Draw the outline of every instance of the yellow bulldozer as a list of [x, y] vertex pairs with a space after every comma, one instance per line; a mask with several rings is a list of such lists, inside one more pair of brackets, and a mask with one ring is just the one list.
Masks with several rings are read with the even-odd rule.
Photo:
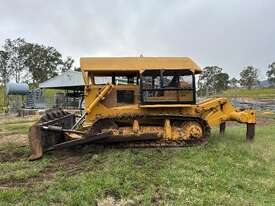
[[220, 133], [225, 133], [225, 121], [234, 121], [247, 124], [247, 131], [246, 138], [250, 141], [255, 137], [256, 112], [252, 109], [235, 109], [227, 98], [216, 98], [208, 99], [199, 103], [196, 102], [196, 84], [195, 75], [203, 72], [200, 68], [191, 58], [185, 57], [141, 57], [105, 58], [80, 58], [80, 64], [85, 84], [84, 98], [85, 102], [85, 113], [77, 118], [76, 115], [59, 109], [48, 111], [29, 129], [29, 141], [32, 154], [30, 160], [40, 159], [44, 152], [56, 149], [70, 147], [75, 145], [90, 144], [117, 147], [175, 147], [190, 146], [207, 142], [212, 128], [220, 125]]

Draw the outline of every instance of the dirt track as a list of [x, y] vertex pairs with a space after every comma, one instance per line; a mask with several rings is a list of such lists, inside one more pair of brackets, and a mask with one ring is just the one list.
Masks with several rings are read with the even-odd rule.
[[[21, 145], [27, 145], [28, 143], [28, 141], [27, 134], [21, 134], [15, 131], [5, 131], [5, 130], [0, 128], [0, 145], [9, 142], [15, 142]], [[2, 115], [0, 115], [0, 125], [11, 124], [30, 123], [34, 122], [39, 119], [39, 116], [35, 116], [17, 117]]]

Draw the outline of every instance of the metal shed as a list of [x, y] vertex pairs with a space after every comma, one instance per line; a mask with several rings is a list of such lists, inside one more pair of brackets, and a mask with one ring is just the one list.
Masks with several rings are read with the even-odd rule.
[[54, 77], [44, 82], [39, 84], [39, 88], [44, 89], [56, 89], [79, 90], [83, 90], [84, 88], [84, 83], [82, 75], [82, 73], [77, 71], [68, 71], [60, 75]]
[[[59, 90], [54, 96], [54, 106], [66, 108], [79, 108], [82, 103], [83, 100], [84, 84], [82, 73], [77, 71], [68, 71], [64, 73], [54, 77], [44, 82], [39, 84], [39, 88], [42, 89], [55, 89]], [[64, 93], [59, 91], [64, 89]], [[46, 104], [50, 105], [50, 102]]]

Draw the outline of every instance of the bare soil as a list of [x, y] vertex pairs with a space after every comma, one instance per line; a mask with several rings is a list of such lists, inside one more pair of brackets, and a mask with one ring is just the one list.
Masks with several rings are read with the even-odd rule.
[[28, 143], [28, 138], [26, 134], [7, 134], [3, 133], [5, 134], [0, 134], [0, 145], [6, 143], [10, 142], [14, 142], [18, 143], [23, 146], [27, 145]]
[[[0, 189], [6, 188], [19, 187], [32, 187], [46, 181], [50, 181], [54, 179], [59, 171], [64, 171], [69, 175], [74, 175], [82, 171], [86, 171], [90, 170], [80, 164], [82, 160], [83, 155], [67, 150], [59, 150], [61, 151], [56, 151], [54, 152], [55, 158], [51, 161], [49, 163], [39, 174], [38, 176], [28, 178], [28, 179], [24, 180], [20, 180], [6, 181], [0, 182]], [[21, 155], [17, 156], [12, 157], [17, 160], [25, 160], [27, 161], [26, 155], [23, 156]], [[0, 162], [3, 162], [2, 156], [1, 158]], [[10, 157], [9, 159], [9, 163], [11, 161]]]

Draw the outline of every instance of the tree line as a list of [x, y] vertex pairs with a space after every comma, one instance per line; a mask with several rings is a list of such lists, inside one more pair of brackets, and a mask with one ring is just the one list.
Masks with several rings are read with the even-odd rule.
[[13, 80], [18, 83], [25, 82], [27, 83], [38, 84], [66, 71], [78, 68], [73, 68], [74, 60], [70, 57], [63, 58], [61, 54], [58, 50], [51, 46], [46, 46], [41, 44], [28, 42], [22, 38], [18, 38], [13, 40], [7, 38], [4, 43], [0, 48], [0, 80], [2, 85], [4, 85], [11, 80]]
[[[13, 40], [7, 38], [4, 43], [0, 48], [0, 80], [2, 85], [5, 85], [9, 80], [14, 80], [18, 83], [23, 82], [34, 84], [36, 85], [66, 71], [73, 69], [79, 71], [79, 68], [73, 67], [74, 61], [70, 56], [63, 59], [62, 55], [58, 50], [53, 47], [40, 44], [27, 42], [22, 38], [18, 38]], [[235, 88], [241, 86], [250, 89], [259, 82], [259, 70], [253, 66], [246, 66], [240, 73], [240, 79], [232, 78], [230, 79], [229, 75], [221, 68], [217, 66], [208, 66], [204, 68], [202, 73], [199, 78], [198, 83], [199, 95], [207, 95], [211, 93], [218, 93], [229, 88]], [[275, 62], [274, 62], [268, 66], [267, 77], [270, 83], [275, 84]]]
[[[258, 69], [253, 66], [247, 66], [243, 68], [239, 75], [240, 75], [240, 79], [236, 79], [235, 77], [231, 78], [229, 76], [226, 72], [223, 72], [223, 69], [217, 66], [208, 66], [204, 68], [202, 73], [199, 78], [198, 83], [198, 91], [200, 96], [207, 96], [210, 94], [215, 94], [230, 88], [236, 88], [241, 86], [250, 89], [257, 85], [259, 82], [259, 69]], [[266, 74], [267, 78], [271, 85], [275, 85], [275, 62], [274, 62], [268, 66], [268, 70]]]

